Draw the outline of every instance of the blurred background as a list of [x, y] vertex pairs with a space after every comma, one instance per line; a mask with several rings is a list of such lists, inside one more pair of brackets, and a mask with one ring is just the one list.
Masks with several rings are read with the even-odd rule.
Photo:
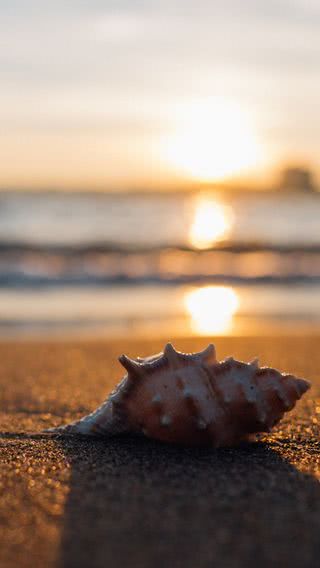
[[320, 95], [320, 5], [318, 0], [228, 0], [213, 2], [206, 0], [106, 0], [102, 1], [0, 0], [1, 53], [0, 58], [0, 330], [1, 338], [153, 336], [282, 334], [297, 334], [320, 329], [320, 115], [318, 111]]

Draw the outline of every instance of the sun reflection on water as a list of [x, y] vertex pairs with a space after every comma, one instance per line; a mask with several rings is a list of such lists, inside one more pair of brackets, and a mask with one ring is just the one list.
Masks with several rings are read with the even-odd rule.
[[189, 232], [189, 240], [191, 245], [196, 248], [201, 249], [209, 248], [214, 243], [226, 237], [230, 231], [232, 226], [232, 216], [229, 208], [210, 197], [203, 197], [196, 200], [193, 220]]
[[237, 294], [231, 287], [219, 286], [207, 286], [190, 290], [184, 295], [184, 304], [186, 311], [190, 318], [191, 328], [193, 332], [199, 335], [210, 335], [214, 333], [225, 333], [229, 331], [232, 326], [232, 321], [239, 305], [239, 300]]

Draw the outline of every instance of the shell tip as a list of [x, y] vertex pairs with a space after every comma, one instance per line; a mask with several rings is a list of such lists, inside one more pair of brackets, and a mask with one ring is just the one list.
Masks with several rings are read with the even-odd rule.
[[118, 359], [121, 364], [127, 371], [129, 373], [134, 376], [142, 376], [143, 372], [142, 365], [126, 356], [126, 355], [122, 354]]
[[255, 369], [258, 369], [259, 367], [259, 358], [258, 357], [254, 358], [249, 364]]
[[199, 355], [202, 361], [209, 364], [211, 363], [212, 364], [217, 362], [215, 346], [211, 343], [203, 351], [199, 353]]
[[179, 363], [179, 356], [177, 352], [171, 343], [167, 343], [164, 349], [163, 353], [166, 358], [170, 364], [174, 366], [178, 363]]
[[312, 384], [308, 381], [307, 380], [298, 378], [297, 381], [298, 390], [299, 390], [301, 396], [310, 389], [311, 385]]

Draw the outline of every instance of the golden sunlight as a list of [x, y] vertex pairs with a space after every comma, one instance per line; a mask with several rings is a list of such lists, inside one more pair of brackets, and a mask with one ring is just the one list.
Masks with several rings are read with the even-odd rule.
[[192, 331], [200, 335], [210, 335], [214, 333], [225, 333], [229, 331], [231, 327], [233, 317], [237, 310], [239, 303], [238, 297], [236, 293], [232, 288], [223, 286], [206, 286], [186, 292], [184, 299], [185, 308], [191, 319], [191, 325]]
[[177, 118], [178, 123], [176, 133], [168, 144], [167, 154], [170, 162], [179, 173], [187, 175], [198, 181], [208, 182], [222, 180], [233, 175], [239, 174], [249, 169], [256, 164], [259, 158], [259, 146], [249, 116], [236, 104], [215, 98], [194, 103], [183, 110], [183, 116]]
[[227, 235], [231, 228], [232, 222], [231, 212], [228, 208], [211, 198], [203, 197], [199, 199], [196, 199], [195, 206], [194, 216], [189, 233], [189, 241], [192, 246], [199, 249], [204, 249], [209, 247], [213, 244]]

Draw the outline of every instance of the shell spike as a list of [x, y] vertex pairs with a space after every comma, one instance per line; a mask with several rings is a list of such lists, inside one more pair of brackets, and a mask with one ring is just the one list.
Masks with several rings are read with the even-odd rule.
[[118, 359], [122, 366], [127, 370], [128, 374], [129, 374], [136, 377], [140, 377], [144, 374], [143, 372], [143, 368], [141, 364], [131, 359], [125, 355], [123, 354]]
[[180, 361], [178, 352], [175, 349], [171, 343], [167, 343], [164, 349], [163, 353], [166, 358], [171, 366], [174, 368], [180, 366]]
[[209, 344], [207, 348], [206, 348], [198, 354], [202, 362], [209, 364], [213, 364], [217, 362], [216, 353], [216, 352], [215, 348], [213, 344]]
[[259, 358], [257, 357], [255, 358], [251, 361], [250, 362], [249, 364], [255, 369], [259, 369]]

